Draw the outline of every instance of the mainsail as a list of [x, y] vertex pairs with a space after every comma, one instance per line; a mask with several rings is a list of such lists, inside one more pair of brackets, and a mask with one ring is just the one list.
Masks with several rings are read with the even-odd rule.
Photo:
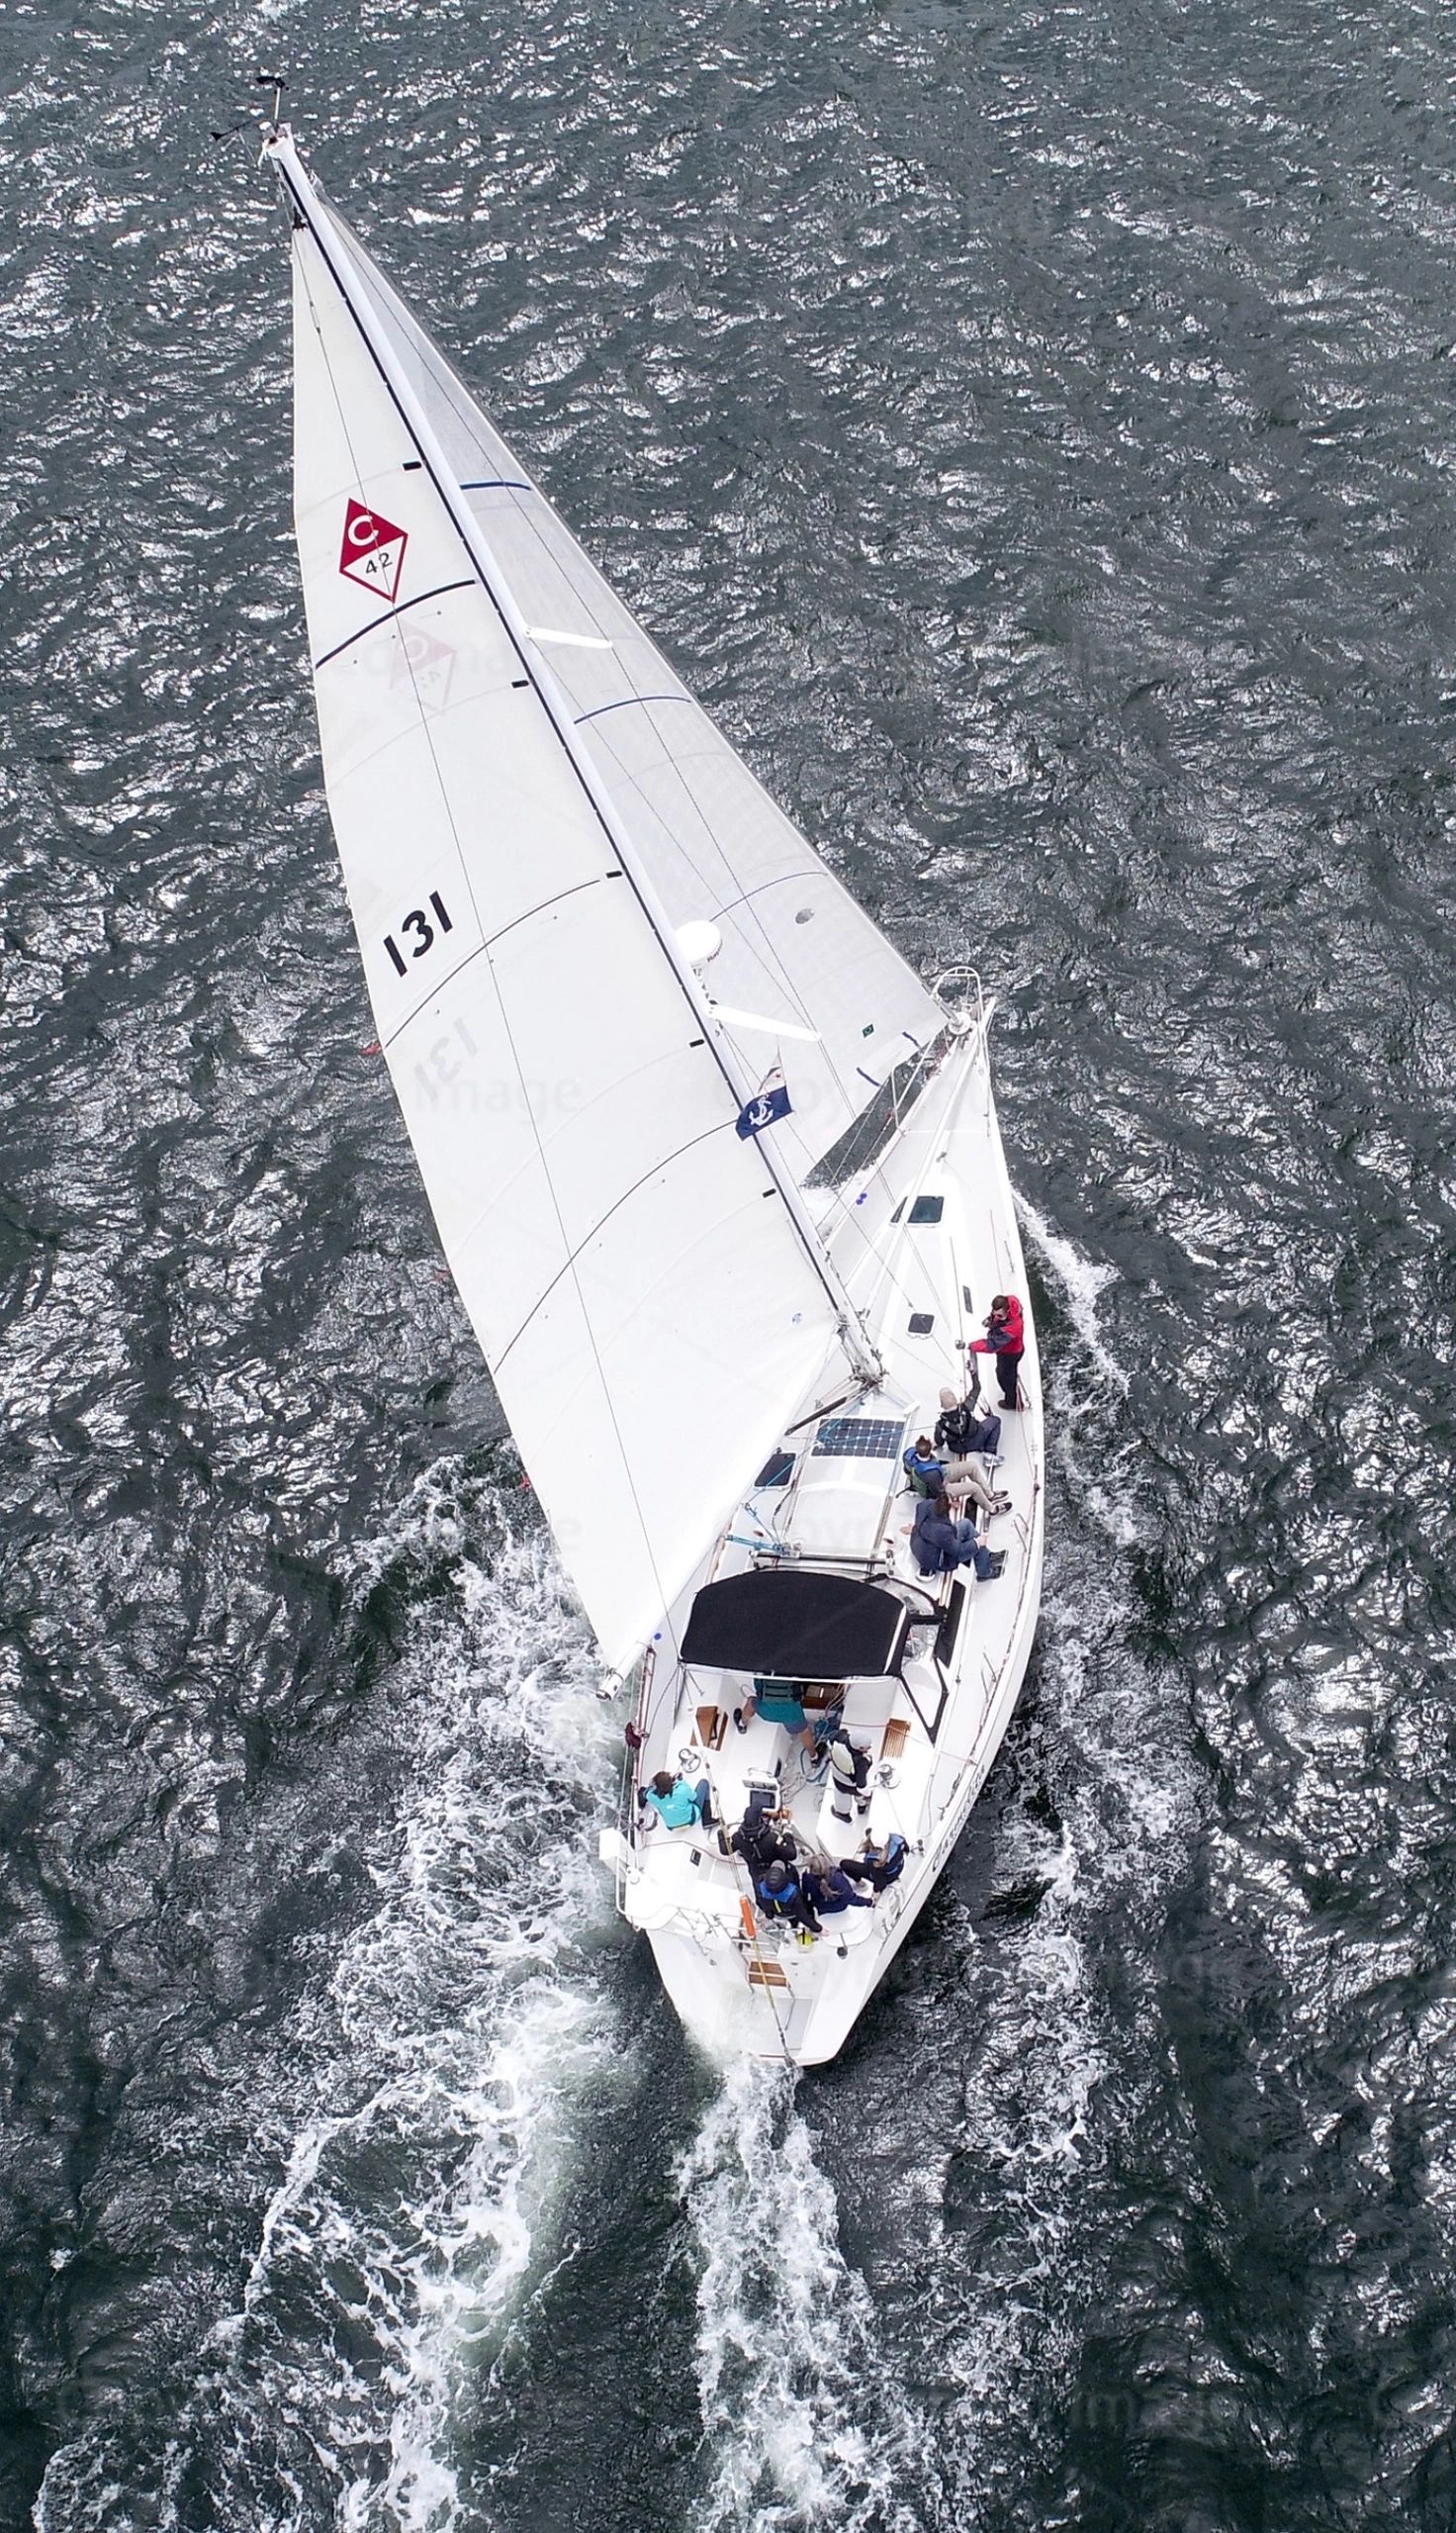
[[[296, 516], [328, 800], [381, 1041], [453, 1272], [566, 1563], [609, 1661], [629, 1661], [699, 1565], [713, 1532], [810, 1385], [864, 1375], [865, 1348], [784, 1164], [763, 1136], [734, 1131], [772, 1056], [787, 1057], [799, 1175], [838, 1138], [895, 1062], [936, 1032], [939, 1009], [746, 772], [605, 586], [306, 174], [284, 133], [268, 144], [294, 213]], [[713, 996], [788, 1026], [784, 1044], [709, 1013], [676, 930], [704, 918], [722, 931]]]
[[[370, 302], [567, 700], [581, 744], [605, 795], [613, 801], [675, 925], [711, 919], [723, 938], [706, 983], [719, 1006], [787, 1023], [793, 1060], [792, 1114], [780, 1139], [802, 1179], [838, 1141], [887, 1075], [943, 1030], [946, 1015], [918, 979], [768, 795], [611, 589], [347, 227], [326, 205]], [[749, 1068], [764, 1069], [770, 1038], [727, 1021]]]

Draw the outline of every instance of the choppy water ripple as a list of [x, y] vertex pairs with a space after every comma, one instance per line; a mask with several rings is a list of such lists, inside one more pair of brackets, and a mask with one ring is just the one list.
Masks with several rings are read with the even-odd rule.
[[[0, 1907], [4, 1916], [0, 2525], [55, 2533], [513, 2533], [519, 2527], [1264, 2533], [1453, 2520], [1452, 1676], [1452, 631], [1453, 168], [1439, 11], [1391, 9], [799, 7], [404, 9], [233, 5], [202, 24], [164, 0], [27, 10], [0, 29], [0, 286], [13, 393], [4, 493], [12, 737], [4, 758]], [[329, 179], [710, 703], [916, 959], [974, 956], [999, 994], [1002, 1098], [1048, 1358], [1056, 1452], [1046, 1629], [1007, 1752], [922, 1931], [842, 2063], [787, 2095], [692, 2063], [592, 1862], [613, 1776], [606, 1716], [448, 1283], [379, 1068], [322, 818], [289, 528], [283, 242], [240, 121], [275, 60]]]

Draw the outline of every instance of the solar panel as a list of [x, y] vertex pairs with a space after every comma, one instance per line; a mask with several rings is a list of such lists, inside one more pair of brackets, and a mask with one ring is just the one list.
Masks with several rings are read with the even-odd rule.
[[903, 1425], [889, 1420], [859, 1418], [841, 1418], [828, 1421], [819, 1428], [810, 1456], [835, 1456], [888, 1459], [895, 1457], [900, 1448]]

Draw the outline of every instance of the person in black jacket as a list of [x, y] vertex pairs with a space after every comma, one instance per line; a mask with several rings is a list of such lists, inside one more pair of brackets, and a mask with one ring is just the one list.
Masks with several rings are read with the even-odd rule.
[[960, 1401], [952, 1388], [944, 1387], [940, 1391], [941, 1413], [935, 1426], [934, 1445], [945, 1458], [964, 1458], [973, 1454], [994, 1459], [999, 1454], [1002, 1429], [1002, 1419], [980, 1402], [973, 1387]]
[[755, 1893], [761, 1911], [768, 1919], [787, 1921], [814, 1937], [822, 1933], [822, 1926], [808, 1899], [801, 1879], [791, 1866], [780, 1861], [773, 1863], [762, 1877], [756, 1880]]
[[735, 1829], [729, 1840], [730, 1850], [741, 1857], [756, 1885], [774, 1863], [793, 1864], [796, 1852], [792, 1837], [774, 1817], [762, 1812], [753, 1812]]

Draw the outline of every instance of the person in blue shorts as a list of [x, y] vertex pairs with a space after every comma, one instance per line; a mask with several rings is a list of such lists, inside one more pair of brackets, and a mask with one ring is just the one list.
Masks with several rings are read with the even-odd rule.
[[807, 1716], [797, 1683], [755, 1678], [753, 1691], [742, 1707], [734, 1711], [733, 1721], [737, 1730], [743, 1734], [756, 1715], [769, 1723], [782, 1725], [811, 1754], [815, 1746], [815, 1731]]

